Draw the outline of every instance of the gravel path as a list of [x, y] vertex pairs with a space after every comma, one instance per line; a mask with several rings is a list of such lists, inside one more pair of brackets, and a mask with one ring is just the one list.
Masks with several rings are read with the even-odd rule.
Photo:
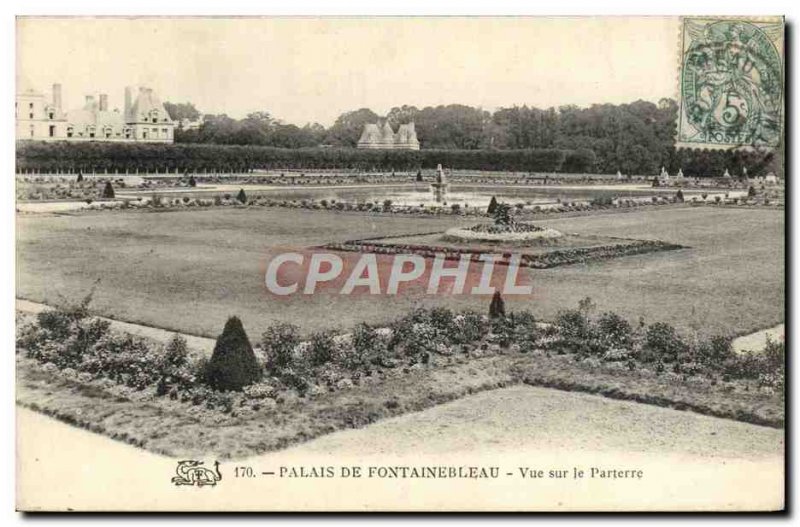
[[366, 428], [332, 433], [289, 450], [305, 454], [374, 455], [457, 454], [529, 450], [546, 451], [639, 453], [652, 456], [674, 454], [705, 458], [759, 459], [783, 456], [784, 430], [759, 426], [632, 402], [614, 400], [594, 395], [528, 386], [516, 386], [481, 393], [423, 411], [381, 421]]
[[758, 352], [763, 350], [766, 346], [768, 336], [774, 342], [785, 342], [785, 325], [781, 324], [771, 328], [766, 329], [750, 334], [739, 337], [733, 340], [732, 344], [733, 350], [737, 353], [742, 353], [748, 351]]
[[[122, 510], [537, 510], [777, 510], [784, 503], [783, 431], [595, 396], [522, 386], [481, 393], [421, 412], [383, 421], [365, 428], [334, 433], [289, 449], [222, 465], [223, 481], [214, 489], [177, 488], [169, 484], [176, 462], [18, 407], [18, 507], [25, 509]], [[365, 476], [372, 470], [386, 470], [400, 466], [499, 467], [499, 479], [405, 479]], [[641, 477], [611, 478], [588, 476], [593, 470], [641, 472]], [[290, 476], [330, 467], [338, 477]], [[361, 478], [339, 478], [342, 468], [357, 466], [364, 472]], [[234, 478], [234, 467], [253, 467], [253, 479]], [[544, 478], [522, 478], [521, 470], [543, 470]], [[577, 467], [588, 475], [581, 480], [570, 476]], [[554, 469], [568, 476], [561, 478], [548, 477]], [[46, 481], [68, 481], [70, 485], [50, 485]]]

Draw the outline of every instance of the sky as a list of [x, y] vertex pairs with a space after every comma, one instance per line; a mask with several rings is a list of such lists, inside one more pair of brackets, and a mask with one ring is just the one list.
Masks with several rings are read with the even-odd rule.
[[151, 86], [163, 101], [194, 103], [202, 113], [224, 113], [238, 119], [254, 111], [266, 111], [285, 122], [301, 125], [316, 121], [328, 127], [342, 112], [368, 107], [382, 116], [393, 107], [405, 104], [420, 107], [459, 103], [491, 110], [516, 105], [544, 107], [567, 105], [587, 106], [596, 103], [623, 103], [641, 99], [657, 102], [660, 98], [676, 96], [678, 19], [657, 17], [561, 18], [510, 17], [486, 18], [375, 18], [17, 18], [17, 81], [29, 83], [49, 96], [53, 82], [62, 84], [65, 110], [82, 106], [86, 94], [108, 93], [110, 107], [122, 108], [125, 85]]

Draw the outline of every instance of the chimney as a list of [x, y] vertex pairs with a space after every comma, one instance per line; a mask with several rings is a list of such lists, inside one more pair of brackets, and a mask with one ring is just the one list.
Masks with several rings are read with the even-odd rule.
[[94, 96], [92, 95], [86, 95], [85, 98], [85, 105], [86, 109], [92, 109], [95, 103]]
[[61, 84], [57, 83], [52, 85], [53, 99], [53, 105], [58, 113], [60, 113], [62, 109], [62, 89]]
[[102, 111], [107, 111], [108, 109], [108, 95], [106, 94], [100, 94], [99, 97], [99, 110]]
[[125, 89], [124, 112], [124, 118], [127, 122], [132, 120], [130, 115], [132, 107], [132, 89], [130, 86], [126, 86]]

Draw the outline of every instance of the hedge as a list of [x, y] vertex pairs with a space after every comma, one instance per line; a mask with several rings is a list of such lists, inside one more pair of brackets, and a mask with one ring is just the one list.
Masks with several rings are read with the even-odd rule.
[[82, 143], [18, 141], [16, 147], [17, 170], [46, 172], [67, 171], [175, 172], [217, 171], [228, 172], [245, 172], [255, 169], [317, 169], [404, 170], [435, 169], [439, 163], [451, 169], [539, 172], [557, 172], [567, 167], [572, 172], [591, 171], [594, 159], [570, 150], [546, 149], [512, 150], [436, 150], [402, 151], [362, 150], [347, 148], [310, 148], [288, 149], [258, 146], [194, 144], [135, 144], [94, 142]]

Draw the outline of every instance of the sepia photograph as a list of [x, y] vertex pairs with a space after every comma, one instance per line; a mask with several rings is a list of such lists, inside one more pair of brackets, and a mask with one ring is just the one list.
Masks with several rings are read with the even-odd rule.
[[14, 218], [16, 507], [17, 511], [554, 512], [778, 512], [786, 510], [786, 92], [784, 16], [758, 16], [17, 16], [15, 22]]

